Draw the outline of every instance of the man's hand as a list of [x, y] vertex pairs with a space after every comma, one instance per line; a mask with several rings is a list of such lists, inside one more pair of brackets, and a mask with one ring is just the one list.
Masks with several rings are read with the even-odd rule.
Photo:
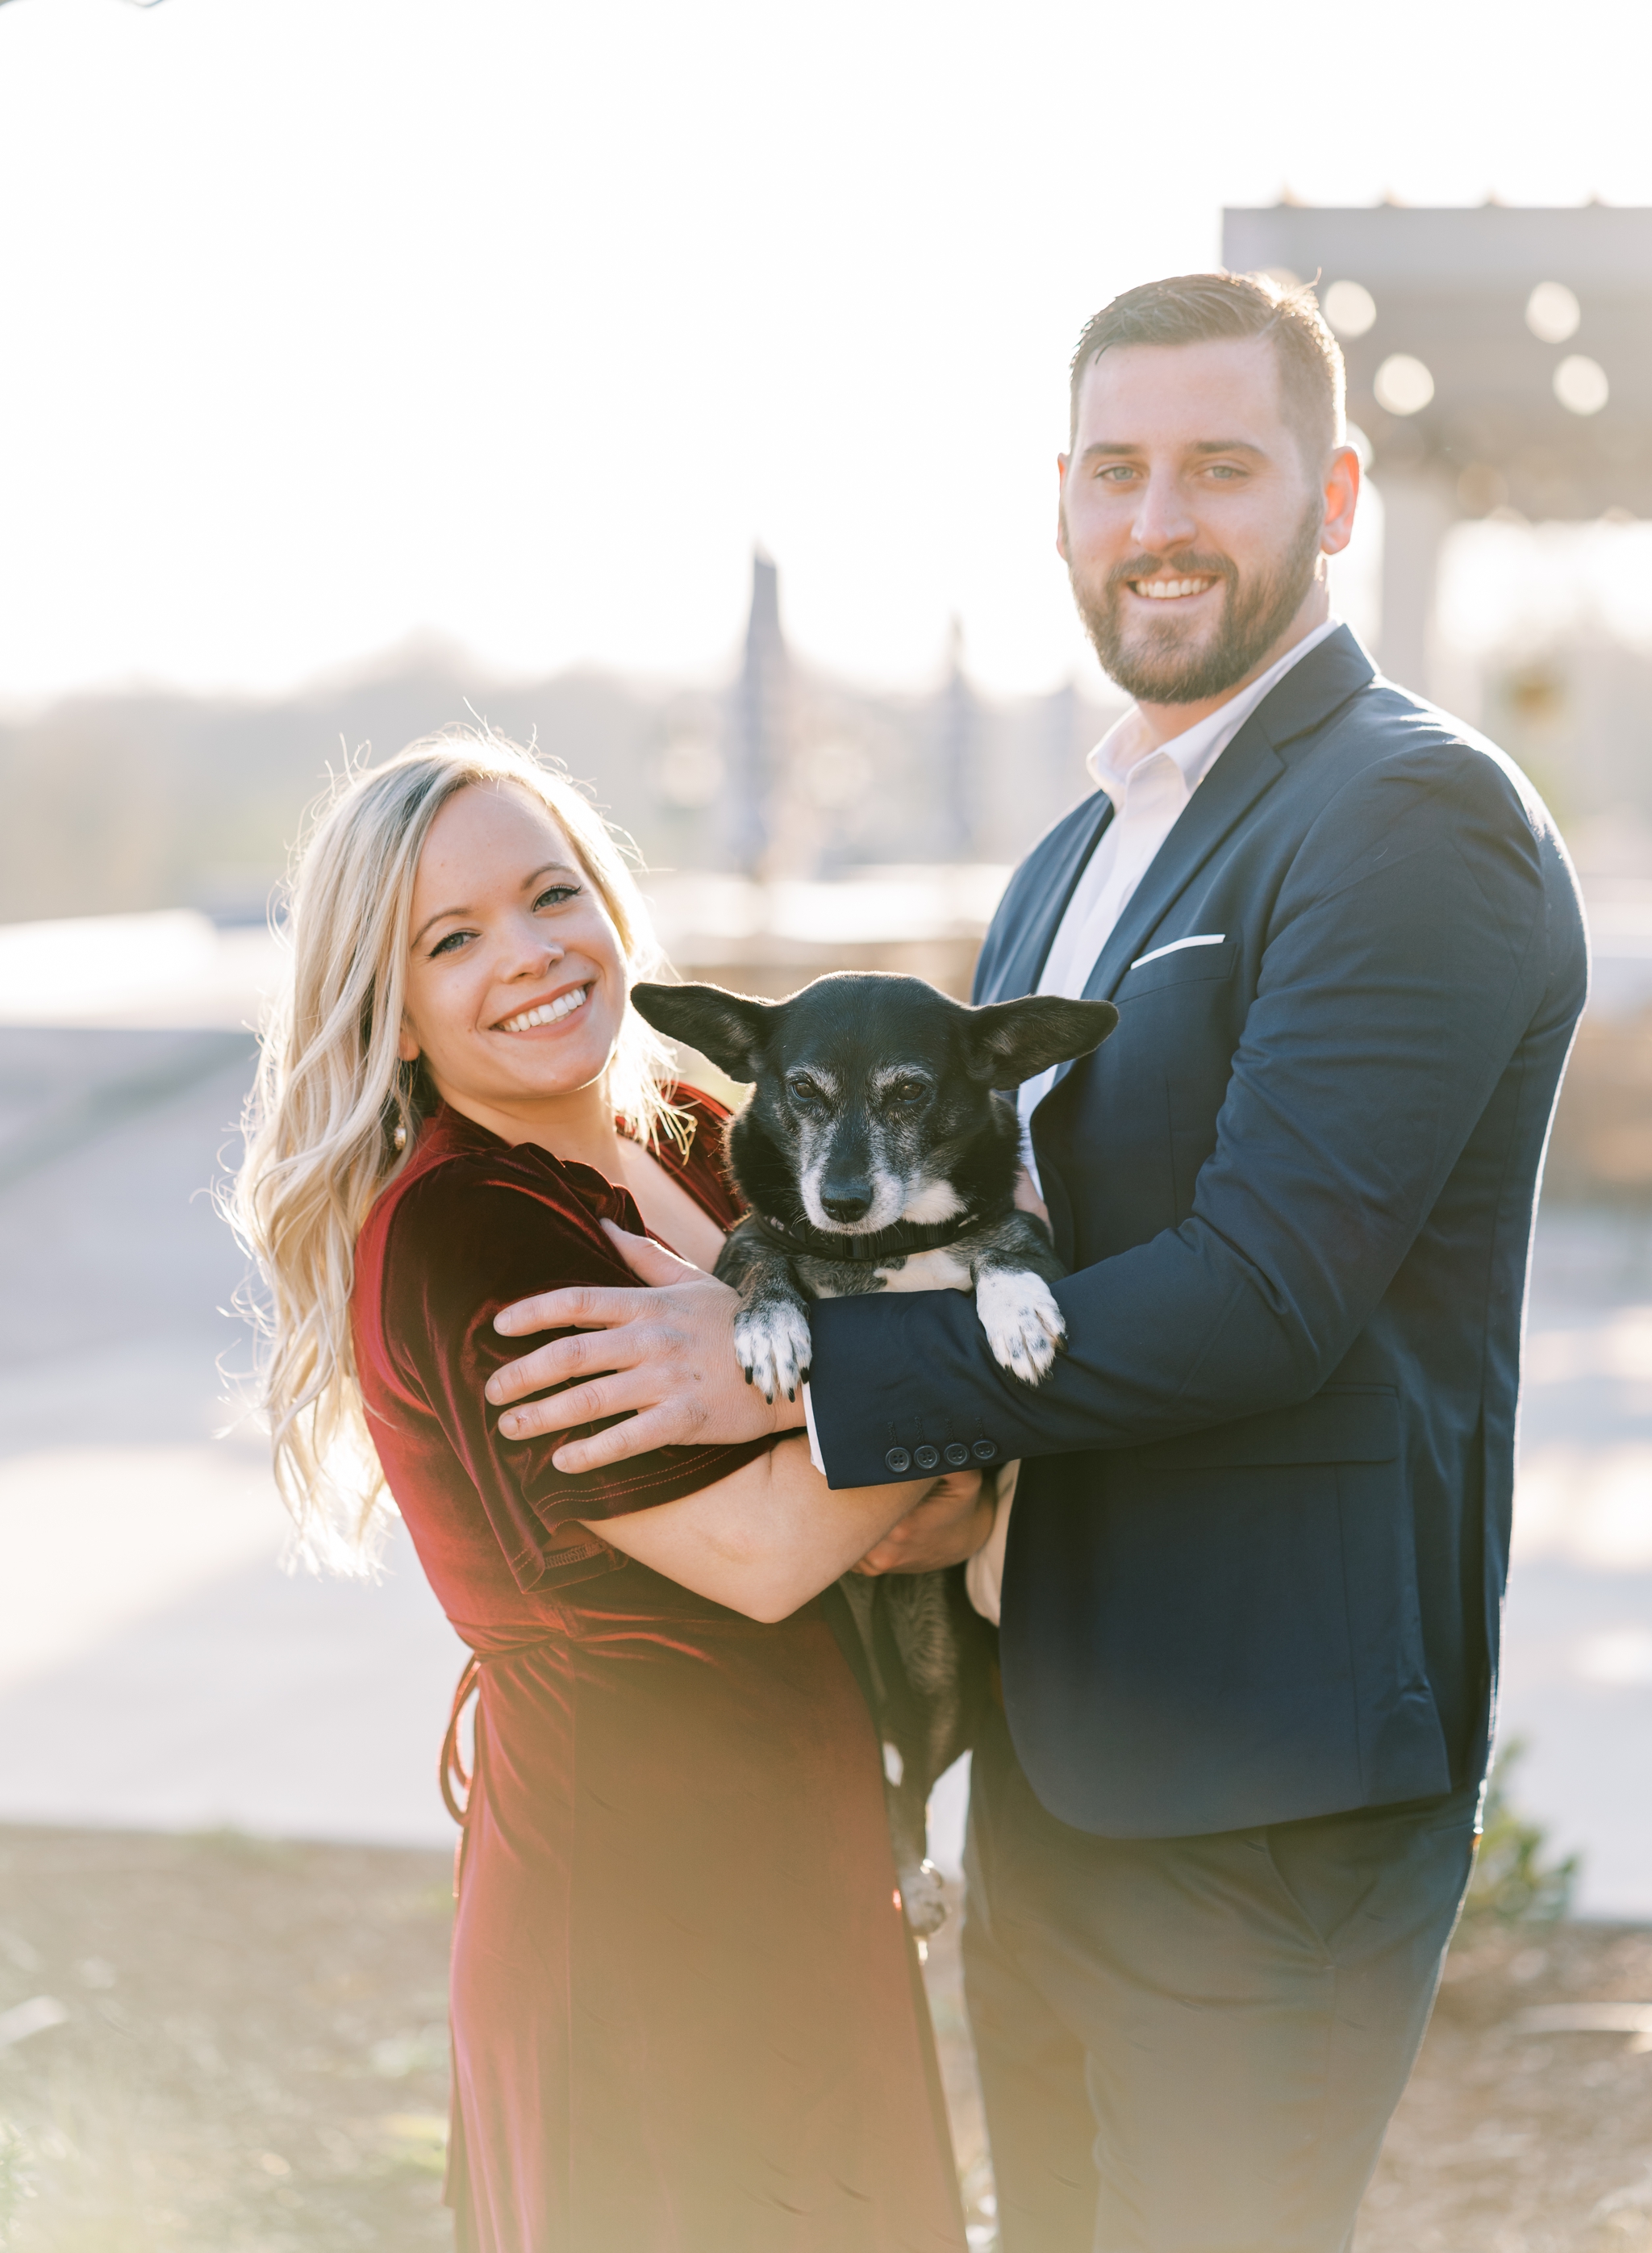
[[803, 1424], [803, 1406], [780, 1399], [771, 1406], [745, 1380], [734, 1350], [733, 1325], [739, 1301], [734, 1290], [656, 1244], [604, 1222], [603, 1226], [646, 1288], [575, 1286], [515, 1303], [495, 1316], [495, 1330], [513, 1336], [556, 1329], [582, 1333], [554, 1341], [496, 1371], [484, 1388], [489, 1402], [502, 1406], [554, 1384], [568, 1389], [512, 1411], [498, 1424], [504, 1437], [522, 1440], [618, 1414], [628, 1419], [557, 1450], [552, 1461], [565, 1474], [591, 1470], [668, 1445], [733, 1444]]
[[965, 1561], [986, 1542], [993, 1524], [993, 1502], [983, 1490], [982, 1475], [977, 1470], [945, 1474], [935, 1482], [890, 1531], [851, 1569], [863, 1576], [925, 1572]]

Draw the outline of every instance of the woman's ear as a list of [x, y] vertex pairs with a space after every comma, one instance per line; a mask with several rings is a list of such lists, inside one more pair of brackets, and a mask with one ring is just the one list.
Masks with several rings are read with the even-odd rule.
[[412, 1064], [418, 1060], [422, 1052], [419, 1043], [404, 1014], [398, 1040], [398, 1056], [402, 1064]]

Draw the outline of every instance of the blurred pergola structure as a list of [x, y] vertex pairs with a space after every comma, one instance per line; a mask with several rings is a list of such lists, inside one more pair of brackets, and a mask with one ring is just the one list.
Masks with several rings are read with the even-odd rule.
[[1652, 209], [1587, 205], [1571, 208], [1325, 207], [1287, 203], [1223, 212], [1223, 262], [1230, 271], [1267, 270], [1312, 284], [1347, 356], [1349, 419], [1365, 434], [1384, 508], [1381, 659], [1391, 676], [1426, 693], [1439, 546], [1454, 521], [1509, 508], [1530, 520], [1592, 520], [1611, 513], [1652, 518]]

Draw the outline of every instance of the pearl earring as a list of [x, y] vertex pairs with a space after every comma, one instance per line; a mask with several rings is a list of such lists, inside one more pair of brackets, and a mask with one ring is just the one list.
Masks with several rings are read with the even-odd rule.
[[392, 1138], [394, 1148], [399, 1152], [405, 1149], [408, 1139], [406, 1125], [399, 1122], [394, 1131]]

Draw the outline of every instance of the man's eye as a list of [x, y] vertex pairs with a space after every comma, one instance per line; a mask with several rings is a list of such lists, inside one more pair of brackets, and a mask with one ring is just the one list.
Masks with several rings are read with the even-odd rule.
[[1107, 482], [1122, 483], [1133, 475], [1132, 465], [1118, 464], [1102, 465], [1096, 473], [1098, 479]]

